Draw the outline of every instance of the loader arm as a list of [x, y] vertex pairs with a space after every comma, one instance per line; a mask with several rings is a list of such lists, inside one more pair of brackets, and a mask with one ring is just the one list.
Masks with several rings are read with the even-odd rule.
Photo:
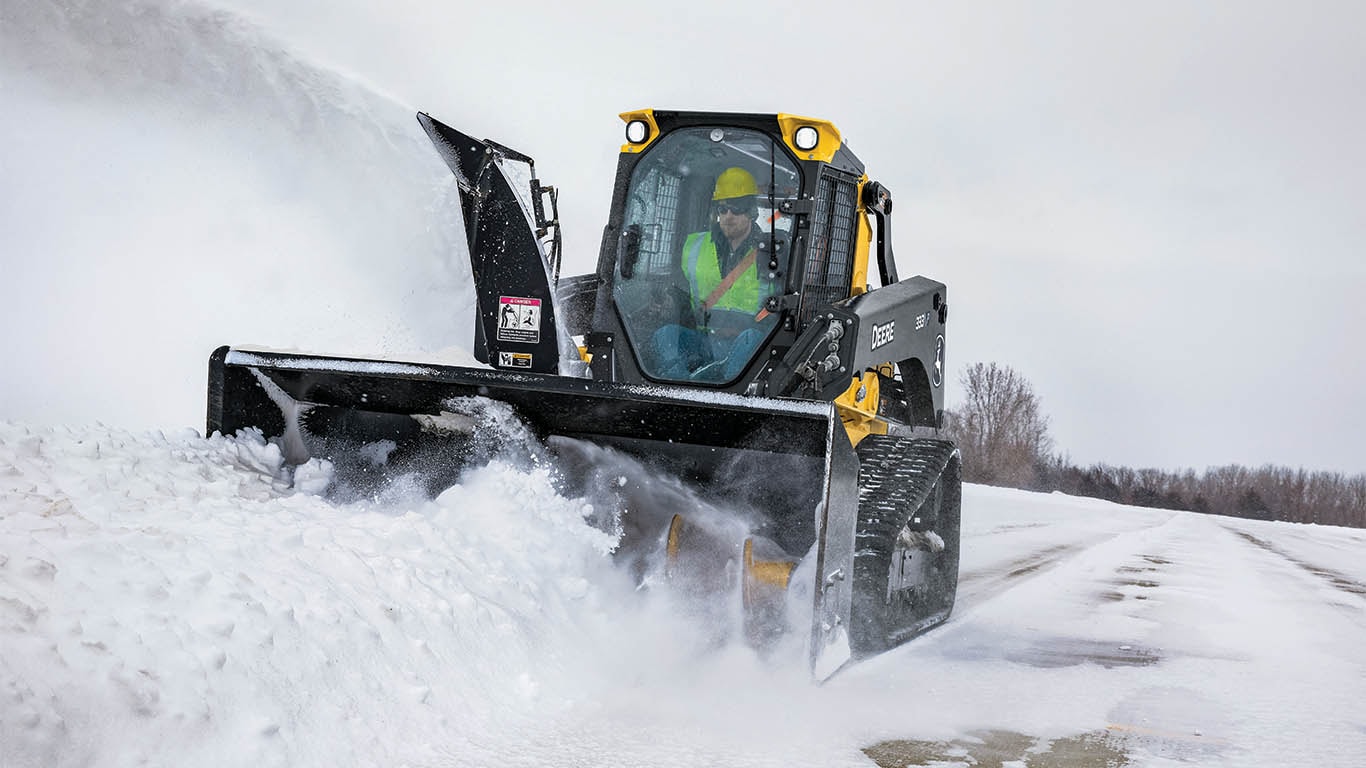
[[796, 396], [833, 400], [849, 387], [851, 376], [887, 363], [899, 365], [911, 400], [913, 425], [938, 427], [942, 421], [945, 338], [947, 316], [946, 285], [918, 275], [829, 305], [816, 313], [817, 321], [812, 323], [775, 369], [770, 392], [778, 396]]

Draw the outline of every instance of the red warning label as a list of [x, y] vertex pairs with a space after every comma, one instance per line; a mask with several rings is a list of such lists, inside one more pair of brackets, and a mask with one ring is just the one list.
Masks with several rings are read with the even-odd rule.
[[542, 303], [540, 299], [532, 298], [502, 296], [500, 299], [497, 337], [498, 341], [534, 344], [539, 343]]

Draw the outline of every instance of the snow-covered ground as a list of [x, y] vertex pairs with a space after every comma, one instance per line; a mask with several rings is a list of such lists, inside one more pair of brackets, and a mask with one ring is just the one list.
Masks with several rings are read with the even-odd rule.
[[961, 599], [950, 623], [888, 654], [848, 669], [820, 687], [811, 683], [798, 655], [760, 656], [689, 620], [655, 592], [638, 592], [608, 554], [612, 539], [588, 523], [590, 504], [556, 493], [553, 465], [496, 461], [434, 500], [396, 494], [380, 501], [340, 504], [275, 482], [278, 454], [257, 439], [128, 433], [101, 427], [56, 430], [4, 422], [0, 437], [0, 766], [240, 765], [871, 765], [995, 758], [1007, 765], [1350, 766], [1366, 761], [1366, 532], [1347, 529], [1256, 523], [976, 486], [966, 488]]

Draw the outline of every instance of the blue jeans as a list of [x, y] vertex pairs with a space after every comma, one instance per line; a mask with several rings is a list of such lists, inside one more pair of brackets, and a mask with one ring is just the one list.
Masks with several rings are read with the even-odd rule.
[[680, 325], [673, 324], [663, 326], [652, 335], [650, 343], [658, 363], [657, 370], [651, 371], [656, 377], [681, 381], [698, 381], [727, 382], [736, 378], [750, 361], [756, 349], [763, 340], [763, 335], [759, 329], [751, 328], [741, 332], [732, 339]]

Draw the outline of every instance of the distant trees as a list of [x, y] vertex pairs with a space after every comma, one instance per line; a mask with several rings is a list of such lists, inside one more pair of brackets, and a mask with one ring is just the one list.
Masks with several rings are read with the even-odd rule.
[[992, 363], [974, 363], [963, 369], [959, 378], [965, 400], [961, 408], [949, 413], [949, 428], [959, 445], [964, 458], [964, 479], [973, 482], [1024, 487], [1033, 482], [1037, 466], [1046, 461], [1052, 449], [1052, 441], [1048, 434], [1048, 420], [1041, 410], [1039, 399], [1026, 379], [1011, 368]]
[[1098, 464], [1085, 468], [1074, 466], [1067, 458], [1053, 453], [1053, 442], [1048, 433], [1049, 421], [1030, 382], [1012, 368], [992, 362], [965, 366], [959, 377], [964, 404], [946, 413], [946, 430], [958, 442], [963, 458], [963, 478], [969, 482], [1095, 497], [1125, 504], [1260, 519], [1366, 528], [1366, 475], [1347, 476], [1333, 472], [1317, 472], [1270, 465], [1253, 470], [1236, 464], [1211, 468], [1200, 474], [1192, 470], [1135, 469]]
[[1251, 469], [1237, 465], [1214, 467], [1198, 475], [1190, 469], [1175, 472], [1153, 469], [1135, 470], [1101, 464], [1083, 468], [1056, 461], [1045, 465], [1033, 486], [1016, 486], [1043, 491], [1057, 490], [1074, 495], [1097, 497], [1129, 505], [1166, 508], [1255, 519], [1360, 527], [1366, 527], [1366, 475], [1348, 476], [1333, 472], [1315, 472], [1272, 465]]

